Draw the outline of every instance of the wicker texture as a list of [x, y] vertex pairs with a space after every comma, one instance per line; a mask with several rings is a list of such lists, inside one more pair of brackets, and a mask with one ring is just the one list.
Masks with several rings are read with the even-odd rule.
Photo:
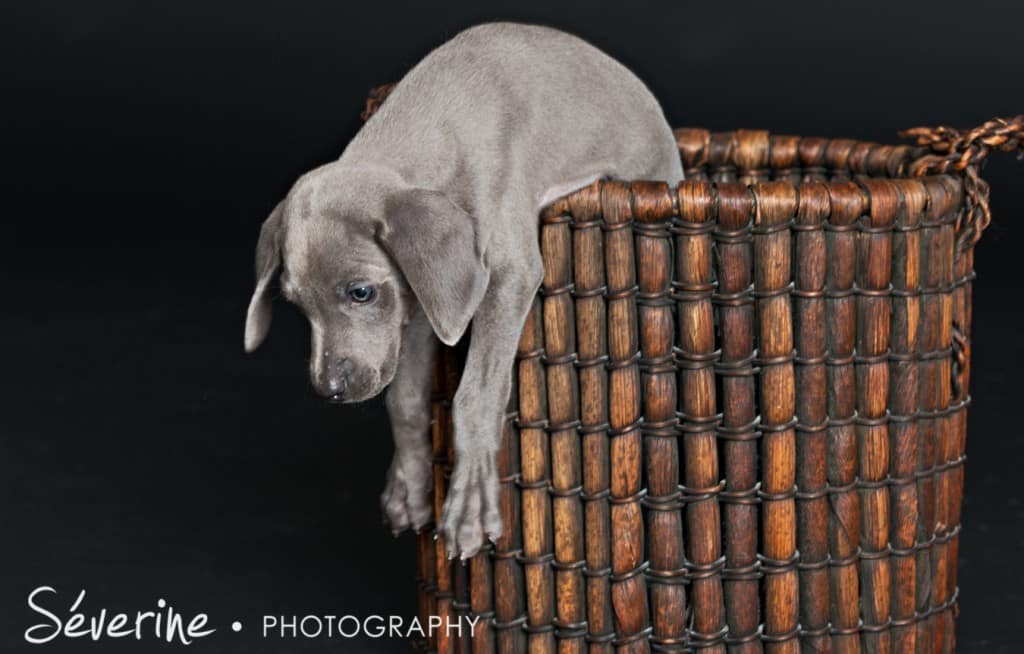
[[[439, 652], [890, 652], [953, 651], [957, 553], [963, 484], [974, 245], [989, 220], [988, 187], [977, 175], [977, 164], [993, 149], [1020, 149], [1024, 116], [961, 133], [947, 128], [909, 130], [917, 145], [894, 146], [743, 131], [715, 134], [695, 128], [676, 131], [687, 177], [677, 188], [654, 182], [600, 181], [555, 202], [539, 219], [545, 277], [522, 334], [499, 466], [505, 535], [465, 565], [446, 560], [444, 544], [425, 532], [419, 538], [420, 608], [423, 616], [482, 616], [473, 636], [441, 633], [423, 645]], [[459, 379], [461, 349], [444, 349], [436, 370], [434, 411], [435, 509], [439, 513], [452, 460], [450, 405]], [[384, 89], [368, 103], [368, 116], [387, 95]]]

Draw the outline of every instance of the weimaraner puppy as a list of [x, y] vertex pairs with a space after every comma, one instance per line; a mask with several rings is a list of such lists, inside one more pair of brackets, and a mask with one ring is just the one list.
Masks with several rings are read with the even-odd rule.
[[496, 22], [467, 29], [429, 54], [402, 79], [376, 114], [363, 126], [338, 159], [302, 176], [262, 226], [256, 253], [257, 285], [246, 316], [245, 350], [254, 351], [266, 337], [271, 317], [269, 289], [279, 269], [282, 293], [305, 313], [312, 326], [310, 374], [317, 393], [336, 402], [357, 402], [387, 391], [386, 401], [396, 449], [381, 499], [385, 517], [396, 533], [408, 527], [418, 530], [431, 520], [430, 384], [437, 339], [449, 346], [471, 331], [467, 359], [453, 403], [455, 464], [438, 529], [451, 557], [467, 558], [502, 533], [496, 460], [518, 338], [543, 274], [538, 242], [538, 210], [556, 198], [604, 177], [678, 182], [683, 175], [675, 140], [657, 101], [639, 79], [619, 63], [579, 38], [545, 27]]

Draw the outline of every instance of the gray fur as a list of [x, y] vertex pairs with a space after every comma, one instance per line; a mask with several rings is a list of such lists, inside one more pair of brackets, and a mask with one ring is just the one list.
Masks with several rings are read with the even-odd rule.
[[[284, 295], [301, 307], [312, 324], [311, 378], [319, 393], [349, 402], [373, 397], [390, 384], [386, 402], [397, 448], [381, 500], [392, 529], [421, 528], [430, 518], [429, 387], [436, 340], [454, 344], [469, 327], [471, 338], [466, 365], [453, 403], [455, 463], [439, 528], [451, 556], [470, 557], [486, 540], [501, 535], [496, 459], [518, 337], [543, 274], [537, 239], [537, 211], [551, 200], [602, 177], [680, 181], [682, 172], [674, 137], [655, 98], [630, 71], [584, 41], [551, 28], [497, 22], [468, 29], [431, 53], [410, 71], [337, 160], [302, 176], [264, 225], [257, 251], [257, 285], [246, 322], [246, 351], [257, 348], [268, 330], [270, 314], [267, 290], [282, 260]], [[356, 305], [343, 292], [353, 281], [373, 283], [378, 291], [374, 301]]]

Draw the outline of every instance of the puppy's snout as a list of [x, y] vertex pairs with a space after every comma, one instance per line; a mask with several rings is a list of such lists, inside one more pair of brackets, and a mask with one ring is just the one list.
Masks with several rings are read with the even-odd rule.
[[351, 361], [346, 358], [341, 358], [325, 355], [314, 384], [319, 395], [334, 401], [343, 401], [353, 368]]

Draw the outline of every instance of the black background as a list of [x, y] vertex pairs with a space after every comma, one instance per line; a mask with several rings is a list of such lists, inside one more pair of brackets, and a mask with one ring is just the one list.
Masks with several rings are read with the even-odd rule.
[[[337, 156], [357, 129], [367, 88], [393, 79], [463, 27], [494, 18], [541, 22], [580, 34], [628, 65], [654, 89], [673, 125], [770, 128], [774, 131], [892, 141], [898, 129], [919, 124], [975, 125], [990, 117], [1023, 112], [1021, 11], [1007, 3], [645, 3], [620, 1], [581, 3], [200, 2], [45, 2], [5, 8], [2, 21], [3, 210], [0, 411], [1, 416], [0, 651], [24, 651], [23, 631], [38, 618], [24, 604], [31, 588], [55, 585], [61, 613], [84, 587], [86, 612], [151, 610], [160, 596], [187, 614], [207, 611], [219, 632], [189, 648], [198, 652], [407, 651], [404, 641], [278, 641], [258, 638], [260, 615], [287, 613], [415, 614], [413, 538], [394, 539], [381, 525], [377, 499], [392, 446], [380, 401], [340, 409], [313, 399], [306, 378], [307, 326], [295, 310], [280, 304], [269, 340], [257, 355], [242, 355], [242, 319], [252, 286], [251, 259], [259, 224], [300, 173]], [[1019, 391], [1022, 347], [1018, 336], [1024, 166], [998, 155], [984, 171], [993, 188], [994, 222], [977, 251], [974, 372], [961, 559], [959, 645], [966, 652], [1013, 652], [1022, 588], [1017, 560], [1024, 541]], [[151, 641], [60, 642], [42, 649], [57, 652], [174, 651]], [[235, 618], [246, 624], [241, 635], [227, 629]]]

